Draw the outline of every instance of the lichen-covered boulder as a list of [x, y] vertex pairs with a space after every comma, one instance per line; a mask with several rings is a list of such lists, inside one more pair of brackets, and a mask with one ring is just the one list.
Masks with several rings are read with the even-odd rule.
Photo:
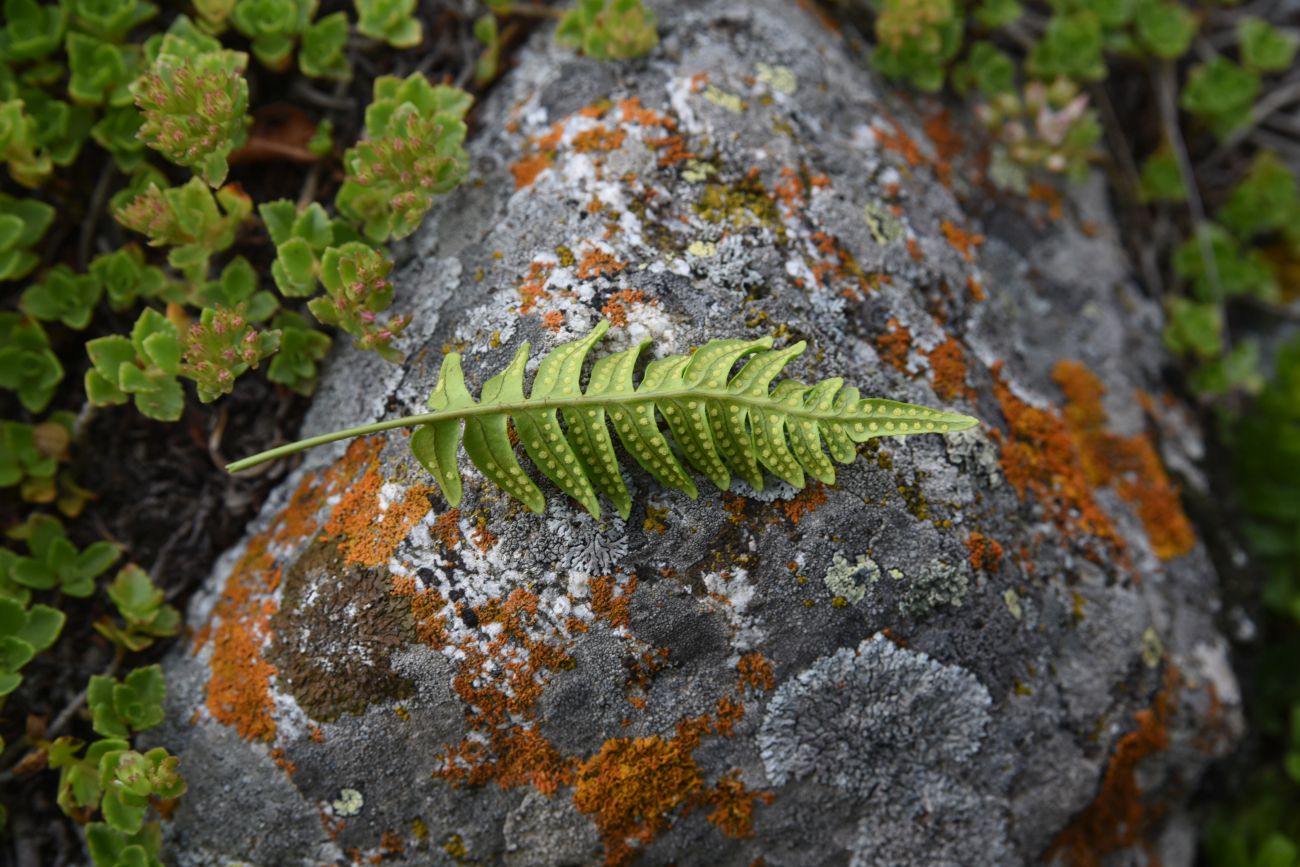
[[785, 0], [660, 4], [663, 44], [649, 60], [615, 65], [576, 58], [540, 35], [480, 112], [471, 179], [433, 212], [396, 273], [399, 307], [414, 314], [402, 367], [347, 350], [335, 354], [307, 422], [307, 434], [421, 410], [445, 352], [459, 350], [474, 389], [529, 339], [539, 354], [607, 319], [612, 328], [596, 354], [651, 337], [658, 354], [682, 352], [711, 338], [772, 336], [811, 347], [789, 371], [807, 380], [841, 375], [866, 394], [955, 409], [983, 420], [972, 432], [871, 440], [832, 485], [709, 488], [696, 500], [661, 487], [626, 458], [633, 514], [595, 519], [548, 484], [546, 513], [531, 514], [467, 468], [465, 501], [451, 509], [397, 432], [314, 451], [268, 503], [252, 535], [222, 561], [189, 613], [197, 633], [168, 663], [170, 726], [157, 736], [180, 753], [189, 787], [167, 826], [178, 864], [312, 865], [335, 862], [714, 865], [1099, 863], [1191, 863], [1195, 834], [1183, 808], [1204, 766], [1235, 737], [1238, 696], [1215, 623], [1216, 577], [1180, 505], [1178, 484], [1196, 484], [1197, 432], [1179, 407], [1159, 393], [1159, 311], [1135, 291], [1099, 188], [1070, 199], [993, 197], [984, 184], [979, 140], [934, 106], [898, 103], [827, 24]]

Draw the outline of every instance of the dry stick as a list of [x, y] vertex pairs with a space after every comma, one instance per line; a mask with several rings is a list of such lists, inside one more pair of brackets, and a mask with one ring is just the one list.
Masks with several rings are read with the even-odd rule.
[[[1125, 190], [1148, 238], [1154, 238], [1151, 214], [1141, 199], [1140, 173], [1118, 117], [1104, 87], [1095, 83], [1089, 89], [1094, 102], [1100, 110], [1107, 135], [1111, 138], [1111, 150], [1118, 156], [1116, 160]], [[1138, 261], [1148, 285], [1158, 297], [1163, 297], [1165, 289], [1161, 272], [1144, 244], [1139, 251]]]
[[87, 266], [100, 213], [107, 195], [108, 186], [115, 174], [113, 159], [109, 157], [99, 176], [81, 226], [77, 252], [79, 270], [84, 271]]
[[[54, 740], [71, 719], [84, 705], [88, 696], [88, 683], [55, 718], [45, 731], [45, 739]], [[23, 751], [26, 741], [25, 737], [10, 745], [0, 760], [7, 766], [0, 773], [0, 786], [14, 779], [14, 756]], [[115, 648], [114, 658], [103, 672], [103, 676], [111, 677], [115, 674], [124, 658], [125, 650], [120, 645]]]
[[[1201, 228], [1206, 224], [1206, 215], [1189, 157], [1181, 133], [1175, 99], [1173, 62], [1166, 60], [1160, 63], [1156, 87], [1160, 112], [1165, 134], [1175, 155], [1193, 219], [1193, 229], [1206, 273], [1216, 298], [1222, 298], [1223, 294], [1216, 262], [1208, 238]], [[1225, 350], [1230, 349], [1228, 334], [1224, 334]]]
[[1207, 158], [1202, 162], [1203, 166], [1216, 164], [1250, 136], [1255, 129], [1276, 112], [1293, 102], [1300, 101], [1300, 77], [1281, 84], [1256, 103], [1247, 122], [1237, 129]]

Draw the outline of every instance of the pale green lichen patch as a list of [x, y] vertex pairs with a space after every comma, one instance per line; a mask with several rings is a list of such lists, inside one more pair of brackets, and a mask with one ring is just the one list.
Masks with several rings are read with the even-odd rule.
[[1163, 643], [1153, 626], [1148, 626], [1142, 636], [1142, 648], [1141, 653], [1144, 664], [1151, 669], [1157, 668], [1164, 653]]
[[842, 597], [850, 604], [856, 604], [864, 598], [868, 587], [880, 579], [881, 575], [880, 567], [871, 559], [865, 555], [858, 555], [855, 561], [850, 563], [843, 553], [837, 552], [833, 557], [832, 562], [823, 579], [826, 586], [833, 596]]
[[710, 102], [734, 113], [740, 113], [745, 109], [745, 104], [739, 96], [709, 84], [704, 91], [704, 98]]
[[344, 788], [339, 792], [339, 797], [331, 803], [336, 816], [355, 816], [360, 812], [364, 803], [364, 798], [361, 792], [352, 788]]
[[780, 65], [771, 65], [761, 62], [756, 65], [758, 81], [785, 95], [792, 95], [797, 89], [797, 77], [788, 67]]
[[1007, 588], [1003, 595], [1003, 598], [1007, 608], [1013, 618], [1018, 621], [1022, 620], [1023, 613], [1020, 598], [1016, 591], [1012, 588]]
[[881, 204], [874, 202], [868, 202], [863, 207], [864, 220], [875, 241], [882, 246], [894, 241], [903, 236], [903, 227], [900, 221]]
[[688, 246], [687, 251], [689, 255], [700, 258], [705, 258], [717, 255], [717, 245], [711, 241], [697, 240]]

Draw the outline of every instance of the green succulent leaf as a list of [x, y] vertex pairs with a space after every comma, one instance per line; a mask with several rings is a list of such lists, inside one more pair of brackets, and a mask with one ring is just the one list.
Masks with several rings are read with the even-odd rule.
[[12, 178], [19, 184], [32, 188], [38, 187], [48, 178], [53, 168], [53, 161], [39, 144], [39, 127], [36, 121], [28, 112], [24, 100], [14, 99], [0, 103], [0, 160], [4, 161]]
[[1260, 87], [1259, 73], [1240, 67], [1224, 57], [1217, 57], [1193, 68], [1182, 91], [1180, 101], [1183, 108], [1202, 119], [1218, 137], [1225, 138], [1247, 121]]
[[118, 405], [133, 400], [140, 413], [157, 420], [174, 421], [180, 418], [184, 405], [184, 393], [176, 377], [180, 372], [182, 345], [177, 328], [154, 309], [146, 308], [137, 320], [130, 339], [118, 334], [88, 341], [86, 347], [93, 366], [85, 375], [85, 389], [88, 398], [93, 405]]
[[1247, 68], [1263, 72], [1281, 72], [1292, 66], [1300, 40], [1294, 34], [1279, 30], [1261, 18], [1248, 16], [1240, 19], [1237, 32], [1242, 62]]
[[347, 82], [352, 76], [352, 69], [346, 50], [349, 28], [349, 22], [345, 12], [337, 12], [323, 17], [310, 25], [303, 33], [298, 58], [299, 68], [303, 74], [311, 77]]
[[[657, 18], [640, 0], [579, 0], [562, 18], [557, 28], [555, 38], [558, 43], [579, 49], [589, 57], [598, 60], [613, 60], [628, 59], [648, 54], [658, 45]], [[926, 0], [926, 2], [950, 3], [950, 0]], [[886, 0], [887, 6], [895, 0]]]
[[92, 712], [92, 726], [97, 733], [109, 738], [127, 738], [132, 731], [141, 731], [157, 725], [164, 719], [162, 705], [166, 692], [165, 682], [160, 666], [153, 665], [133, 670], [120, 682], [111, 677], [96, 675], [91, 677], [87, 690], [87, 702]]
[[[537, 513], [544, 509], [543, 493], [520, 465], [509, 436], [512, 425], [527, 455], [545, 476], [594, 515], [599, 515], [598, 493], [605, 495], [625, 518], [632, 508], [609, 433], [609, 422], [631, 456], [663, 485], [697, 496], [689, 465], [725, 491], [735, 474], [761, 491], [764, 469], [800, 488], [808, 476], [831, 484], [835, 478], [831, 459], [847, 464], [857, 456], [856, 444], [874, 437], [963, 430], [978, 423], [969, 416], [860, 395], [836, 377], [811, 386], [787, 379], [772, 387], [773, 380], [806, 346], [801, 342], [780, 350], [771, 350], [772, 340], [713, 340], [688, 355], [668, 356], [649, 363], [638, 385], [633, 376], [647, 341], [594, 362], [585, 391], [581, 384], [585, 357], [609, 326], [604, 320], [584, 338], [558, 346], [542, 359], [527, 397], [523, 385], [529, 345], [522, 345], [506, 369], [484, 383], [478, 403], [467, 392], [458, 353], [446, 356], [429, 401], [430, 413], [333, 434], [267, 452], [230, 465], [232, 472], [305, 447], [383, 429], [415, 426], [410, 442], [415, 457], [431, 472], [449, 503], [460, 503], [462, 489], [456, 456], [460, 444], [478, 471]], [[658, 420], [661, 416], [685, 462], [684, 467]]]
[[1274, 231], [1281, 230], [1300, 241], [1300, 191], [1294, 172], [1272, 152], [1262, 150], [1256, 157], [1247, 175], [1233, 190], [1218, 214], [1219, 222], [1243, 240]]
[[0, 281], [20, 279], [30, 273], [40, 261], [40, 257], [30, 249], [42, 238], [54, 220], [55, 210], [49, 205], [35, 199], [18, 199], [0, 192]]
[[431, 86], [423, 75], [416, 72], [405, 80], [383, 75], [375, 81], [374, 100], [365, 113], [368, 137], [346, 152], [344, 159], [347, 174], [335, 200], [340, 213], [362, 227], [365, 235], [378, 243], [412, 234], [432, 205], [434, 196], [453, 190], [465, 177], [469, 160], [462, 146], [467, 132], [463, 119], [472, 99], [457, 87]]
[[65, 0], [73, 21], [79, 29], [101, 39], [114, 43], [121, 42], [131, 30], [157, 15], [158, 7], [152, 3], [141, 0]]
[[227, 186], [214, 193], [202, 179], [195, 177], [183, 186], [161, 189], [152, 183], [140, 194], [114, 212], [114, 217], [122, 226], [148, 236], [150, 246], [173, 246], [167, 261], [182, 272], [193, 287], [206, 283], [210, 256], [226, 249], [234, 243], [239, 225], [252, 213], [252, 203], [248, 196], [234, 186]]
[[314, 391], [318, 373], [318, 365], [328, 352], [332, 342], [328, 335], [312, 328], [303, 317], [290, 311], [281, 311], [272, 322], [272, 327], [280, 333], [280, 346], [270, 363], [267, 376], [270, 381], [287, 387], [300, 394], [309, 395]]
[[21, 403], [29, 412], [38, 413], [46, 408], [63, 376], [63, 368], [50, 346], [45, 332], [37, 322], [28, 320], [16, 313], [0, 312], [0, 388], [16, 392]]
[[1135, 16], [1136, 31], [1141, 43], [1155, 56], [1166, 59], [1175, 59], [1186, 53], [1197, 30], [1197, 18], [1181, 4], [1172, 0], [1138, 0]]
[[1171, 148], [1165, 144], [1145, 160], [1141, 169], [1140, 183], [1141, 194], [1146, 201], [1180, 202], [1187, 200], [1187, 192], [1176, 156]]
[[1165, 345], [1171, 352], [1194, 355], [1204, 359], [1217, 358], [1222, 352], [1223, 315], [1220, 305], [1214, 303], [1200, 302], [1182, 298], [1175, 298], [1170, 301], [1169, 317], [1163, 336]]
[[327, 294], [308, 302], [309, 311], [322, 323], [340, 328], [352, 336], [359, 348], [374, 351], [389, 361], [400, 361], [403, 355], [390, 344], [410, 322], [409, 316], [398, 314], [383, 322], [377, 316], [390, 306], [394, 289], [388, 278], [393, 263], [362, 242], [351, 242], [338, 247], [330, 247], [322, 254], [320, 278]]
[[[1174, 252], [1173, 261], [1175, 273], [1190, 281], [1196, 297], [1202, 301], [1219, 302], [1238, 296], [1252, 296], [1268, 300], [1276, 298], [1278, 291], [1276, 277], [1258, 248], [1242, 246], [1227, 230], [1214, 223], [1205, 223], [1198, 227], [1196, 235], [1183, 242]], [[1213, 270], [1207, 263], [1207, 249]]]
[[134, 46], [120, 46], [79, 32], [69, 32], [66, 42], [70, 75], [68, 92], [76, 103], [97, 106], [103, 105], [118, 106], [129, 104], [131, 97], [129, 86], [134, 78], [140, 51]]
[[875, 23], [875, 30], [878, 42], [872, 61], [876, 68], [890, 77], [906, 79], [919, 89], [934, 92], [942, 86], [947, 65], [956, 55], [962, 44], [963, 17], [957, 13], [953, 0], [884, 0]]
[[144, 119], [137, 137], [175, 163], [193, 169], [212, 187], [218, 187], [226, 179], [229, 152], [243, 144], [251, 119], [248, 115], [248, 85], [242, 74], [248, 57], [241, 52], [222, 50], [187, 55], [167, 53], [166, 46], [176, 46], [174, 41], [166, 44], [148, 71], [132, 85], [132, 93]]
[[474, 81], [479, 84], [484, 84], [492, 80], [497, 74], [500, 63], [500, 35], [495, 15], [488, 13], [476, 19], [473, 28], [475, 39], [483, 45], [483, 50], [475, 61], [474, 72]]
[[1096, 12], [1090, 9], [1082, 9], [1071, 13], [1059, 13], [1052, 16], [1043, 37], [1033, 48], [1027, 61], [1026, 68], [1030, 75], [1048, 81], [1061, 77], [1078, 81], [1098, 81], [1106, 77], [1106, 67], [1103, 56], [1104, 43], [1102, 22]]
[[357, 30], [361, 35], [386, 42], [394, 48], [410, 48], [420, 44], [423, 38], [423, 29], [421, 23], [413, 17], [416, 0], [355, 0], [355, 6], [358, 16]]
[[317, 7], [317, 0], [238, 0], [229, 19], [237, 31], [252, 40], [252, 51], [262, 65], [280, 73], [289, 67], [298, 37], [306, 30]]
[[251, 369], [255, 369], [263, 359], [278, 350], [280, 334], [275, 331], [257, 332], [249, 321], [244, 305], [233, 308], [216, 307], [203, 308], [199, 322], [192, 325], [183, 343], [183, 355], [179, 370], [180, 375], [195, 382], [200, 401], [206, 403], [232, 391], [236, 378]]
[[46, 273], [43, 281], [26, 289], [20, 298], [20, 309], [34, 318], [44, 321], [58, 321], [75, 330], [84, 329], [90, 322], [94, 309], [103, 293], [103, 287], [94, 274], [77, 274], [65, 265], [57, 265]]
[[100, 255], [90, 262], [88, 269], [99, 281], [106, 291], [110, 306], [119, 311], [127, 309], [140, 300], [163, 299], [172, 294], [172, 284], [160, 268], [145, 264], [144, 256], [138, 245], [130, 243], [113, 252]]
[[38, 60], [48, 55], [60, 46], [64, 35], [67, 17], [66, 7], [60, 3], [43, 3], [38, 0], [5, 0], [3, 7], [5, 25], [0, 31], [0, 60], [15, 62]]

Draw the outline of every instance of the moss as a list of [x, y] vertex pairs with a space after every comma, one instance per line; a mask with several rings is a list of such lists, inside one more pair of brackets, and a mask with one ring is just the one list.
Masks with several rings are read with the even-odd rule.
[[784, 229], [773, 197], [765, 188], [757, 172], [750, 172], [741, 179], [730, 184], [716, 183], [707, 185], [692, 207], [697, 215], [707, 222], [741, 228], [758, 225], [769, 227], [783, 235]]
[[340, 545], [317, 541], [285, 573], [282, 605], [271, 621], [273, 637], [267, 656], [280, 672], [280, 686], [294, 697], [307, 715], [318, 722], [332, 721], [344, 713], [361, 714], [369, 703], [412, 696], [413, 684], [393, 671], [389, 660], [393, 649], [417, 639], [410, 611], [402, 599], [391, 594], [391, 580], [386, 570], [349, 565]]
[[913, 480], [910, 484], [905, 481], [901, 475], [896, 476], [896, 490], [903, 499], [907, 509], [917, 520], [929, 520], [931, 516], [929, 500], [922, 491], [922, 483], [928, 474], [920, 470], [915, 470]]
[[206, 706], [212, 718], [235, 729], [242, 738], [273, 742], [277, 732], [270, 683], [277, 670], [262, 653], [273, 630], [272, 620], [278, 609], [274, 595], [281, 581], [282, 567], [273, 551], [298, 545], [314, 536], [321, 526], [321, 511], [331, 496], [347, 488], [356, 477], [373, 465], [383, 445], [382, 436], [355, 440], [340, 460], [323, 473], [306, 475], [295, 490], [287, 506], [272, 520], [267, 529], [251, 538], [245, 552], [228, 577], [208, 623], [201, 629], [195, 651], [211, 641], [210, 675], [206, 693]]

